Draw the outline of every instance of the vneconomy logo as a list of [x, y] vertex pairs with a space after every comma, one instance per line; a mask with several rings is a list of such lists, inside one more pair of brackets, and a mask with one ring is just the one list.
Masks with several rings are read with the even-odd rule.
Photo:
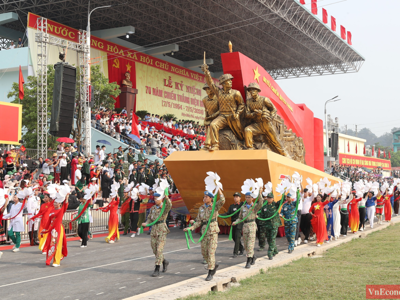
[[366, 288], [366, 299], [400, 299], [400, 285], [367, 285]]

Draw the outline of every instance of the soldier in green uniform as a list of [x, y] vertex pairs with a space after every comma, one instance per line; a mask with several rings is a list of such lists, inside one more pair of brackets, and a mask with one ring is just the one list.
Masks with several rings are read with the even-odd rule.
[[149, 164], [149, 169], [147, 169], [146, 174], [147, 179], [146, 182], [147, 185], [152, 186], [155, 184], [154, 171], [154, 164], [152, 163]]
[[[167, 234], [170, 232], [166, 224], [166, 220], [169, 214], [169, 212], [172, 206], [172, 203], [168, 196], [165, 196], [165, 208], [163, 213], [157, 222], [152, 226], [151, 233], [151, 246], [154, 254], [156, 258], [155, 265], [155, 269], [151, 277], [158, 277], [161, 263], [163, 264], [163, 268], [162, 272], [166, 272], [168, 267], [169, 263], [164, 257], [163, 252], [166, 241]], [[154, 195], [155, 205], [151, 208], [147, 218], [146, 222], [141, 224], [143, 227], [155, 221], [160, 215], [163, 205], [164, 205], [162, 196], [156, 192]]]
[[[241, 234], [243, 226], [243, 223], [239, 223], [238, 225], [234, 226], [232, 224], [232, 238], [235, 243], [233, 254], [234, 259], [235, 258], [239, 255], [243, 255], [243, 252], [244, 248], [241, 242]], [[233, 196], [234, 196], [234, 204], [230, 205], [230, 206], [226, 215], [230, 215], [236, 212], [240, 209], [243, 204], [241, 201], [241, 195], [239, 192], [235, 192]], [[237, 219], [239, 215], [237, 213], [231, 217], [231, 223], [234, 223]]]
[[[121, 222], [124, 227], [124, 231], [123, 235], [127, 235], [130, 231], [130, 227], [129, 229], [130, 223], [130, 212], [128, 211], [121, 216]], [[129, 192], [130, 191], [124, 191], [123, 196], [124, 197], [119, 199], [121, 199], [120, 203], [121, 205], [127, 201], [130, 201]]]
[[115, 171], [115, 181], [119, 183], [120, 183], [120, 187], [118, 191], [118, 196], [122, 199], [124, 195], [124, 187], [123, 180], [124, 176], [120, 169], [118, 168], [116, 168]]
[[127, 159], [129, 164], [132, 164], [135, 160], [135, 153], [134, 153], [132, 148], [129, 148], [129, 151], [127, 155]]
[[[270, 218], [270, 219], [265, 221], [257, 220], [260, 222], [259, 245], [260, 247], [259, 251], [263, 250], [265, 246], [265, 239], [266, 237], [269, 247], [268, 252], [268, 256], [271, 261], [275, 255], [279, 253], [276, 244], [276, 239], [278, 228], [281, 224], [278, 211], [280, 203], [280, 201], [274, 203], [274, 198], [273, 193], [269, 193], [266, 198], [267, 204], [263, 206], [260, 213], [258, 214], [260, 218], [265, 219]], [[271, 218], [274, 215], [276, 215], [272, 218]]]
[[[215, 210], [210, 222], [209, 228], [201, 242], [201, 246], [203, 258], [207, 261], [208, 265], [208, 276], [206, 277], [206, 281], [211, 281], [216, 272], [218, 266], [215, 262], [215, 254], [218, 243], [218, 233], [220, 232], [217, 219], [218, 217], [218, 212], [225, 203], [225, 198], [221, 190], [219, 190], [220, 199], [216, 203]], [[201, 226], [201, 234], [205, 230], [212, 211], [213, 201], [214, 196], [211, 192], [205, 191], [203, 200], [204, 204], [199, 209], [198, 214], [192, 227], [188, 227], [183, 230], [185, 231], [192, 230], [192, 231]]]
[[138, 161], [142, 162], [143, 164], [145, 157], [145, 155], [143, 151], [145, 149], [141, 148], [140, 147], [140, 151], [138, 155]]
[[160, 164], [158, 159], [156, 159], [155, 162], [154, 172], [155, 176], [158, 174], [160, 168]]
[[255, 264], [256, 257], [254, 254], [254, 248], [256, 235], [256, 231], [257, 227], [255, 221], [257, 212], [260, 210], [263, 204], [264, 200], [261, 194], [261, 189], [258, 199], [259, 199], [255, 207], [253, 202], [254, 200], [253, 196], [251, 192], [247, 192], [245, 198], [246, 202], [241, 208], [238, 219], [231, 225], [236, 225], [245, 218], [243, 228], [243, 233], [244, 247], [246, 251], [247, 258], [247, 262], [245, 268], [250, 268], [250, 266]]

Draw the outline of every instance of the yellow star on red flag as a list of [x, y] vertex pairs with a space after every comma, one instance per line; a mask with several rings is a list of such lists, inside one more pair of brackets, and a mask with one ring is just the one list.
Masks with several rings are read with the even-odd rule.
[[320, 209], [320, 205], [318, 203], [315, 207], [316, 210]]
[[254, 75], [254, 80], [257, 80], [258, 84], [259, 82], [260, 73], [258, 71], [258, 67], [257, 65], [256, 69], [253, 69]]
[[129, 63], [129, 61], [127, 65], [126, 64], [127, 72], [130, 72], [131, 71], [131, 67], [132, 67]]

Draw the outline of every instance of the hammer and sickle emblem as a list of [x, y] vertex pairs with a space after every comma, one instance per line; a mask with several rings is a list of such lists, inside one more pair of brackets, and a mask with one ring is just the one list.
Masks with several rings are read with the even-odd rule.
[[113, 67], [115, 68], [119, 68], [119, 59], [117, 58], [114, 59]]

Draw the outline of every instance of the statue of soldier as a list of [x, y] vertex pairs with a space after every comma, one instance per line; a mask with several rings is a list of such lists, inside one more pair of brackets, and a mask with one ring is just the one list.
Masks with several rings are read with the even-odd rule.
[[252, 97], [247, 98], [246, 104], [246, 118], [254, 122], [245, 128], [245, 143], [247, 148], [252, 150], [254, 145], [253, 136], [258, 135], [265, 135], [271, 150], [284, 156], [288, 156], [283, 146], [276, 133], [272, 122], [276, 115], [277, 110], [271, 101], [268, 98], [258, 95], [261, 90], [257, 83], [250, 83], [247, 89], [251, 96]]
[[243, 129], [240, 120], [240, 116], [244, 110], [245, 107], [243, 99], [239, 91], [232, 89], [232, 82], [233, 76], [230, 74], [224, 74], [219, 78], [219, 82], [222, 86], [222, 89], [215, 85], [209, 72], [207, 64], [203, 64], [202, 69], [204, 73], [207, 84], [217, 97], [219, 106], [219, 116], [211, 122], [209, 131], [211, 143], [210, 151], [219, 150], [219, 130], [229, 127], [239, 140], [243, 140], [244, 136]]
[[207, 94], [207, 96], [202, 99], [203, 105], [204, 103], [205, 111], [206, 115], [204, 120], [204, 124], [206, 127], [206, 139], [205, 141], [203, 150], [209, 150], [211, 147], [211, 142], [210, 125], [213, 120], [219, 115], [219, 110], [218, 99], [215, 94], [210, 88], [207, 83], [203, 86], [203, 90], [205, 90]]

